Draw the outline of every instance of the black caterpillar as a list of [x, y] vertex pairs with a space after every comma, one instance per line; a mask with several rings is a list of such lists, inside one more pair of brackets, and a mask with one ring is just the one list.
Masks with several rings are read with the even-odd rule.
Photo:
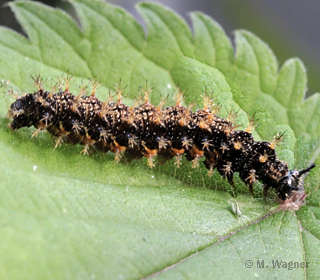
[[212, 105], [212, 101], [204, 95], [204, 108], [193, 112], [181, 105], [182, 94], [178, 93], [175, 106], [164, 108], [150, 104], [148, 96], [149, 92], [145, 92], [145, 101], [135, 107], [128, 107], [122, 103], [122, 91], [118, 89], [118, 100], [114, 102], [110, 100], [102, 102], [97, 99], [95, 94], [98, 83], [93, 85], [92, 94], [88, 97], [83, 89], [77, 97], [70, 93], [68, 83], [64, 91], [50, 92], [44, 90], [40, 78], [36, 77], [35, 81], [38, 86], [38, 91], [18, 98], [11, 106], [8, 112], [8, 118], [14, 118], [10, 125], [13, 130], [34, 125], [37, 129], [33, 136], [45, 129], [57, 138], [56, 147], [63, 141], [74, 144], [78, 143], [85, 146], [83, 153], [88, 155], [89, 147], [94, 145], [95, 149], [105, 152], [112, 151], [117, 161], [123, 156], [130, 160], [136, 158], [147, 157], [149, 168], [154, 166], [153, 160], [156, 155], [163, 160], [168, 160], [175, 157], [177, 168], [181, 163], [182, 154], [186, 156], [187, 160], [193, 161], [193, 167], [197, 166], [200, 159], [204, 157], [204, 162], [210, 176], [215, 168], [234, 188], [233, 177], [234, 172], [239, 172], [240, 177], [253, 195], [253, 183], [258, 180], [263, 183], [265, 197], [269, 188], [274, 188], [280, 199], [285, 200], [291, 197], [294, 191], [304, 189], [301, 176], [314, 168], [316, 164], [311, 164], [308, 168], [301, 170], [288, 170], [287, 164], [276, 157], [275, 146], [280, 138], [275, 138], [273, 142], [255, 141], [250, 131], [254, 128], [252, 119], [246, 131], [236, 130], [236, 125], [230, 121], [221, 118], [215, 115], [217, 108]]

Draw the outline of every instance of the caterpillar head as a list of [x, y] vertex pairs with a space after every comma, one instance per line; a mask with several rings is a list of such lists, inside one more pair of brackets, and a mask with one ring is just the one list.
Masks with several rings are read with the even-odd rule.
[[316, 166], [313, 162], [308, 168], [301, 170], [290, 170], [287, 175], [283, 176], [278, 182], [276, 187], [276, 191], [280, 199], [285, 200], [291, 196], [293, 191], [297, 191], [302, 189], [303, 182], [301, 176], [306, 173], [312, 169]]

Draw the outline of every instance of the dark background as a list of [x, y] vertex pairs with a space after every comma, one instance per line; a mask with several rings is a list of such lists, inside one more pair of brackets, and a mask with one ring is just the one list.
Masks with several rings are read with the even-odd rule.
[[[277, 57], [280, 64], [290, 57], [300, 57], [303, 61], [308, 71], [308, 85], [309, 89], [308, 93], [320, 92], [320, 16], [320, 0], [244, 0], [177, 0], [173, 1], [165, 0], [160, 0], [156, 2], [162, 3], [176, 11], [190, 23], [188, 12], [199, 10], [211, 16], [221, 24], [231, 38], [233, 38], [233, 30], [238, 29], [246, 29], [254, 33], [270, 45]], [[9, 8], [4, 5], [7, 1], [0, 0], [0, 25], [7, 26], [20, 32], [23, 32]], [[135, 3], [140, 2], [136, 0], [109, 0], [107, 2], [119, 5], [131, 13], [142, 23], [141, 18], [134, 8]], [[60, 1], [39, 1], [55, 7], [59, 7], [74, 15], [74, 11], [69, 3]]]

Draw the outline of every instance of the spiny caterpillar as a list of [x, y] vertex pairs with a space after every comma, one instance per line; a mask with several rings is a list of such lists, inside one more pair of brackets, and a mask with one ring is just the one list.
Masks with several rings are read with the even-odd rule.
[[150, 168], [154, 167], [154, 159], [156, 155], [164, 160], [168, 160], [175, 157], [175, 165], [179, 168], [183, 154], [196, 167], [201, 158], [205, 158], [204, 162], [210, 176], [215, 168], [234, 187], [233, 176], [235, 172], [239, 172], [239, 176], [248, 187], [253, 196], [253, 183], [260, 180], [263, 184], [265, 198], [270, 187], [274, 188], [280, 199], [285, 200], [291, 197], [294, 192], [303, 189], [302, 175], [314, 168], [316, 164], [311, 164], [308, 168], [301, 170], [288, 170], [287, 164], [276, 157], [275, 147], [281, 137], [276, 137], [271, 143], [264, 141], [255, 141], [250, 131], [254, 128], [253, 117], [246, 131], [236, 130], [237, 125], [227, 119], [222, 119], [216, 115], [218, 109], [206, 94], [204, 98], [204, 107], [194, 112], [189, 108], [182, 106], [182, 93], [178, 91], [175, 106], [163, 108], [163, 104], [156, 106], [152, 105], [149, 100], [150, 89], [145, 91], [144, 102], [130, 108], [122, 103], [122, 89], [117, 89], [117, 102], [110, 100], [102, 102], [96, 98], [96, 90], [99, 83], [94, 83], [91, 95], [87, 96], [84, 87], [77, 96], [70, 93], [69, 84], [71, 77], [67, 77], [64, 91], [55, 86], [51, 92], [44, 90], [42, 80], [39, 76], [33, 79], [38, 87], [38, 91], [17, 98], [8, 111], [8, 118], [13, 119], [10, 125], [11, 129], [16, 130], [20, 128], [33, 126], [37, 129], [33, 135], [37, 135], [39, 131], [46, 129], [50, 133], [57, 137], [56, 147], [63, 141], [74, 144], [84, 145], [83, 153], [88, 154], [89, 149], [92, 145], [97, 150], [104, 152], [110, 151], [115, 153], [116, 162], [123, 156], [130, 160], [146, 157]]

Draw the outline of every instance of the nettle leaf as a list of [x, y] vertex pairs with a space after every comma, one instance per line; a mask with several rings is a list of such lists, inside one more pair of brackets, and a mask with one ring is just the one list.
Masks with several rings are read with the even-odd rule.
[[[0, 279], [91, 278], [103, 279], [174, 278], [210, 279], [214, 277], [239, 279], [264, 278], [318, 279], [319, 229], [320, 174], [317, 170], [307, 178], [305, 186], [311, 192], [304, 207], [295, 213], [287, 211], [276, 211], [278, 202], [261, 200], [261, 186], [254, 187], [258, 198], [249, 197], [247, 188], [238, 180], [237, 184], [239, 192], [236, 198], [230, 196], [231, 188], [217, 175], [209, 179], [204, 168], [192, 170], [186, 161], [178, 171], [171, 161], [150, 171], [142, 161], [126, 164], [115, 164], [111, 154], [95, 154], [89, 157], [80, 155], [81, 146], [64, 145], [54, 151], [51, 137], [45, 133], [31, 139], [32, 129], [25, 128], [12, 133], [7, 126], [6, 112], [14, 98], [7, 93], [11, 87], [18, 92], [33, 92], [35, 89], [29, 75], [39, 73], [47, 82], [48, 89], [64, 73], [74, 74], [73, 92], [77, 93], [79, 84], [97, 76], [104, 85], [97, 94], [103, 101], [121, 78], [123, 85], [128, 84], [125, 102], [132, 105], [140, 86], [153, 85], [152, 101], [156, 103], [167, 96], [169, 105], [178, 84], [186, 93], [186, 104], [192, 102], [201, 107], [201, 96], [205, 91], [214, 95], [222, 107], [221, 115], [225, 116], [232, 109], [239, 112], [239, 121], [245, 128], [249, 116], [256, 112], [260, 125], [254, 135], [256, 139], [271, 140], [276, 133], [286, 131], [284, 143], [277, 151], [279, 158], [287, 161], [291, 167], [303, 167], [312, 160], [320, 165], [318, 140], [320, 127], [319, 94], [303, 100], [306, 87], [306, 72], [301, 61], [297, 59], [288, 60], [279, 70], [275, 56], [266, 44], [248, 31], [236, 31], [236, 51], [220, 25], [202, 13], [191, 13], [194, 35], [185, 22], [174, 12], [156, 3], [141, 3], [137, 7], [147, 25], [147, 36], [142, 28], [126, 11], [97, 0], [73, 0], [81, 27], [65, 12], [30, 1], [16, 1], [9, 4], [27, 34], [27, 38], [5, 28], [0, 28], [0, 78], [2, 82], [0, 106], [1, 192], [0, 201], [1, 229]], [[308, 268], [285, 269], [283, 264], [291, 262], [309, 262]], [[253, 260], [253, 268], [245, 268], [246, 260]], [[273, 261], [282, 261], [281, 266], [273, 267]], [[264, 262], [264, 269], [259, 268], [257, 261]]]
[[[265, 108], [275, 123], [289, 124], [300, 142], [296, 157], [302, 162], [297, 165], [306, 164], [301, 160], [307, 158], [310, 160], [318, 157], [317, 152], [319, 145], [319, 138], [320, 132], [318, 103], [320, 99], [319, 94], [315, 94], [304, 101], [307, 83], [306, 70], [302, 62], [296, 58], [289, 60], [279, 69], [275, 56], [267, 44], [251, 33], [243, 30], [235, 32], [235, 38], [236, 52], [234, 53], [231, 44], [220, 25], [207, 16], [200, 13], [193, 13], [192, 18], [194, 25], [195, 39], [196, 45], [199, 51], [195, 53], [197, 59], [220, 70], [223, 74], [232, 79], [246, 95], [246, 112], [252, 112], [256, 111], [256, 102], [260, 102]], [[305, 150], [300, 147], [308, 145], [310, 149]], [[222, 55], [218, 58], [217, 53]], [[255, 102], [249, 102], [253, 99]], [[236, 97], [235, 101], [239, 102]]]

